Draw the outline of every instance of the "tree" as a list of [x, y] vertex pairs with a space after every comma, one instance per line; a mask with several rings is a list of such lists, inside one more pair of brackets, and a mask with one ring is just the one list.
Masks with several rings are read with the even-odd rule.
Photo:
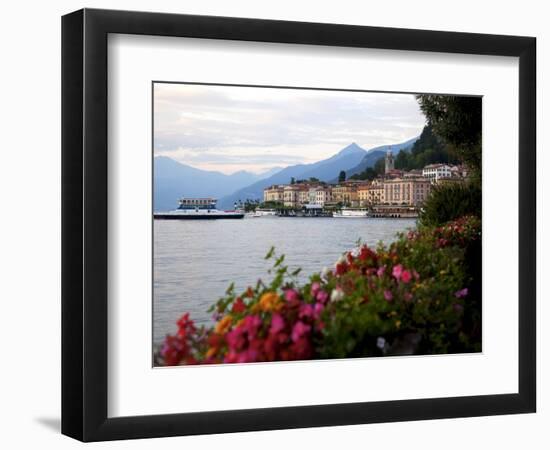
[[423, 206], [420, 215], [420, 224], [427, 226], [439, 226], [452, 220], [468, 215], [473, 215], [477, 217], [481, 217], [482, 192], [480, 184], [471, 182], [463, 184], [437, 185], [432, 191]]
[[372, 180], [376, 178], [378, 174], [377, 173], [374, 168], [370, 167], [367, 167], [363, 172], [356, 174], [352, 175], [349, 179], [358, 180]]
[[450, 145], [457, 156], [477, 174], [481, 173], [481, 144], [482, 122], [482, 102], [481, 97], [450, 96], [421, 94], [416, 96], [419, 105], [434, 133]]
[[296, 183], [294, 182], [296, 182], [294, 177], [291, 177], [290, 184], [292, 185]]
[[375, 170], [377, 174], [381, 175], [385, 173], [385, 157], [381, 157], [375, 162], [374, 169]]
[[343, 170], [339, 172], [338, 182], [341, 183], [345, 181], [346, 181], [346, 172]]

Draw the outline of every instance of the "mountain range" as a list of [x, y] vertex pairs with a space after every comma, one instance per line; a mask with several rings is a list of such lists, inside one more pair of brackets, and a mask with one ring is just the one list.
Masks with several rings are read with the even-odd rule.
[[[232, 208], [235, 202], [251, 199], [263, 199], [263, 189], [274, 184], [286, 184], [290, 182], [291, 178], [300, 179], [316, 178], [326, 182], [336, 182], [339, 172], [344, 170], [348, 178], [354, 174], [362, 172], [365, 168], [374, 166], [377, 160], [385, 155], [390, 146], [388, 145], [373, 148], [367, 151], [353, 142], [331, 157], [314, 163], [293, 165], [285, 168], [274, 168], [262, 174], [255, 174], [245, 171], [241, 171], [228, 175], [219, 172], [202, 170], [178, 162], [167, 157], [161, 156], [154, 158], [154, 207], [155, 211], [174, 209], [177, 205], [177, 200], [184, 195], [190, 197], [213, 197], [218, 198], [218, 208], [223, 209]], [[392, 153], [396, 154], [403, 149], [410, 149], [418, 137], [391, 146]]]
[[308, 179], [312, 177], [328, 182], [330, 180], [342, 170], [347, 170], [358, 165], [368, 152], [356, 144], [352, 143], [331, 157], [314, 163], [293, 165], [283, 169], [271, 176], [258, 181], [234, 192], [227, 196], [221, 198], [218, 203], [219, 208], [227, 208], [240, 200], [253, 199], [259, 199], [263, 198], [263, 189], [271, 185], [278, 184], [288, 184], [292, 178], [299, 179]]
[[213, 197], [218, 198], [258, 181], [264, 177], [269, 177], [282, 168], [273, 168], [266, 172], [259, 175], [245, 171], [241, 171], [228, 175], [219, 172], [202, 170], [178, 162], [168, 157], [159, 156], [154, 158], [154, 211], [170, 210], [176, 208], [178, 199], [184, 195], [190, 197]]
[[[374, 167], [377, 160], [385, 156], [388, 150], [391, 149], [392, 154], [397, 155], [402, 150], [409, 151], [417, 140], [420, 138], [418, 136], [401, 143], [381, 146], [370, 149], [360, 163], [346, 172], [347, 179], [351, 176], [362, 172], [369, 167]], [[330, 181], [332, 182], [337, 182], [337, 176]]]

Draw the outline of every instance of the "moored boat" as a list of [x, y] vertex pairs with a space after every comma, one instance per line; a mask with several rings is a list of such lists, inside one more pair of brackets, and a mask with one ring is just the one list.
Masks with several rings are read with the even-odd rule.
[[277, 210], [274, 209], [258, 208], [252, 213], [247, 215], [247, 217], [255, 217], [253, 218], [272, 216], [277, 216]]
[[369, 212], [368, 209], [364, 208], [342, 208], [341, 210], [333, 213], [333, 217], [338, 218], [364, 218], [369, 216]]
[[234, 210], [218, 210], [216, 207], [217, 200], [213, 198], [183, 198], [179, 200], [179, 205], [177, 209], [171, 211], [154, 213], [154, 218], [162, 220], [196, 220], [229, 219], [242, 219], [244, 216], [244, 211], [236, 209]]

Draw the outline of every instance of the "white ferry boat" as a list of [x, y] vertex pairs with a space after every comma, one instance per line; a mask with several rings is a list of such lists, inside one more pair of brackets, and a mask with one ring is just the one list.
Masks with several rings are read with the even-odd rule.
[[185, 220], [218, 219], [242, 219], [244, 216], [244, 211], [235, 209], [236, 210], [218, 210], [216, 207], [217, 200], [213, 198], [183, 198], [179, 200], [179, 207], [174, 210], [166, 212], [154, 212], [154, 219], [171, 220]]
[[369, 216], [369, 212], [368, 209], [364, 208], [342, 208], [341, 210], [333, 213], [333, 217], [338, 218], [364, 218]]

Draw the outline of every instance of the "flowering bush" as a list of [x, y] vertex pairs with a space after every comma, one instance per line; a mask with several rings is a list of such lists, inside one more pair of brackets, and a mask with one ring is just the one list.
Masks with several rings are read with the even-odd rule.
[[[304, 286], [297, 282], [298, 270], [291, 273], [284, 264], [284, 255], [277, 257], [272, 248], [266, 257], [274, 261], [269, 285], [261, 281], [239, 294], [230, 286], [223, 297], [210, 309], [217, 323], [214, 327], [197, 329], [187, 314], [178, 321], [178, 333], [167, 337], [157, 357], [159, 364], [166, 365], [255, 362], [416, 354], [451, 353], [481, 351], [481, 323], [480, 300], [480, 273], [471, 271], [469, 257], [479, 255], [471, 248], [481, 248], [480, 221], [474, 217], [465, 217], [437, 228], [423, 228], [400, 235], [397, 241], [386, 247], [380, 244], [376, 249], [363, 245], [341, 256], [334, 267], [312, 275]], [[480, 269], [480, 260], [475, 270]]]

